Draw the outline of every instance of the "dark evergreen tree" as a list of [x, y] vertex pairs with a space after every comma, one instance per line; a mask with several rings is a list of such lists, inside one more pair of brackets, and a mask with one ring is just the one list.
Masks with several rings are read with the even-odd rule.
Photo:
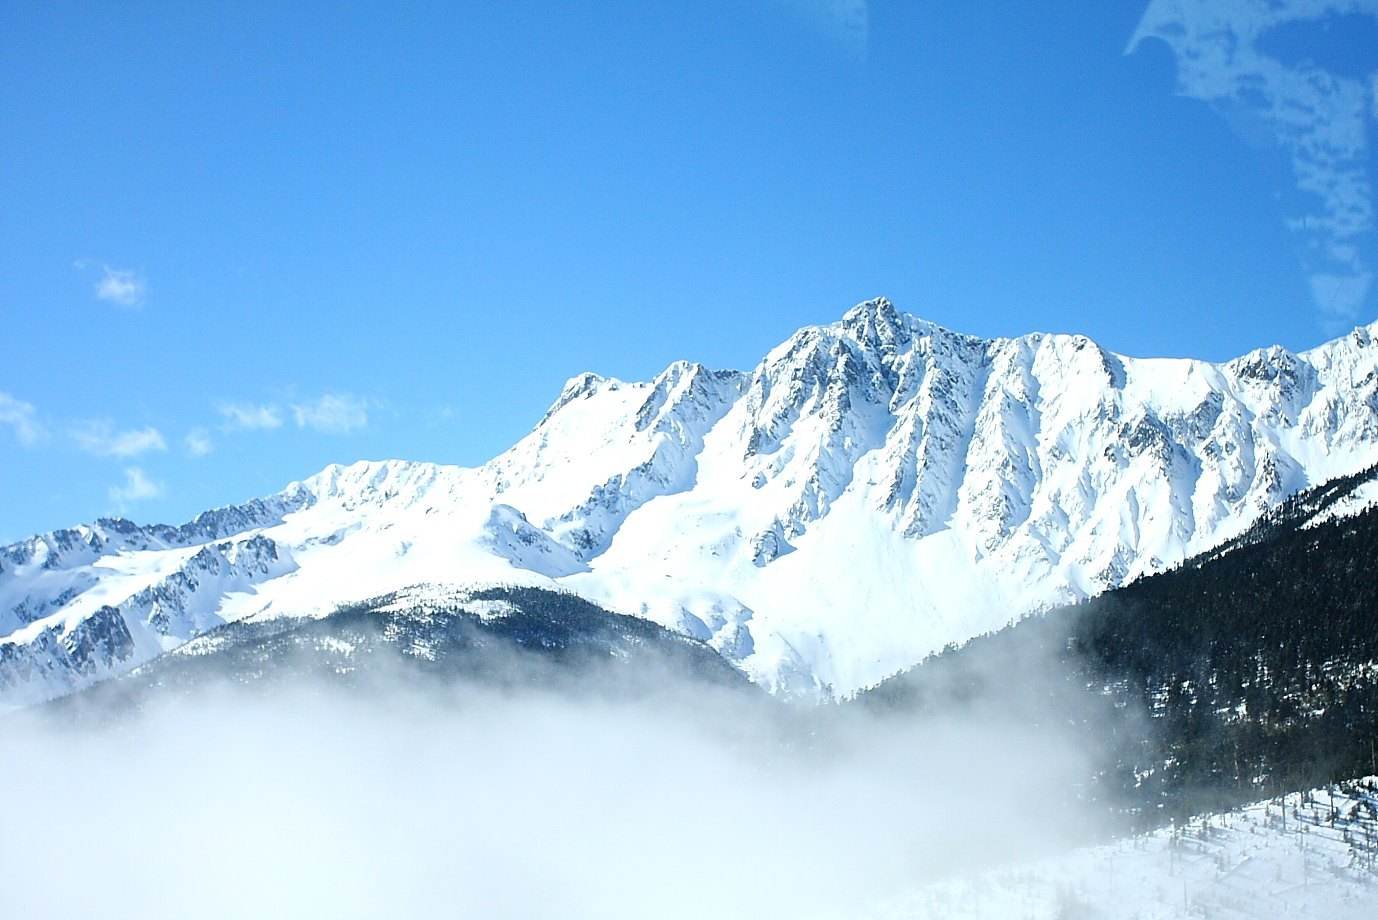
[[1371, 470], [1301, 494], [1266, 516], [1239, 539], [1177, 568], [1076, 605], [1034, 617], [941, 654], [861, 695], [858, 704], [892, 711], [979, 704], [1021, 713], [1034, 724], [1049, 720], [1077, 723], [1106, 760], [1087, 792], [1145, 824], [1378, 771], [1373, 751], [1378, 733], [1378, 508], [1348, 517], [1319, 515], [1376, 478]]

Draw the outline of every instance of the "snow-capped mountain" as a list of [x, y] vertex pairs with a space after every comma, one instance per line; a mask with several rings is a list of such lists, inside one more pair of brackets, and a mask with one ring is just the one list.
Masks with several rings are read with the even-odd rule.
[[135, 666], [223, 621], [329, 613], [336, 605], [425, 582], [557, 585], [704, 640], [765, 686], [782, 693], [850, 692], [911, 664], [932, 650], [997, 626], [1029, 610], [1115, 587], [1233, 537], [1288, 494], [1378, 462], [1378, 324], [1299, 354], [1272, 347], [1223, 364], [1181, 359], [1133, 359], [1108, 352], [1083, 336], [1037, 334], [990, 340], [963, 335], [906, 314], [879, 298], [851, 308], [837, 323], [798, 330], [747, 374], [678, 361], [649, 383], [627, 383], [587, 373], [572, 379], [529, 435], [477, 469], [398, 461], [333, 466], [272, 496], [205, 514], [178, 528], [108, 520], [34, 537], [0, 550], [0, 700], [12, 704], [44, 698]]

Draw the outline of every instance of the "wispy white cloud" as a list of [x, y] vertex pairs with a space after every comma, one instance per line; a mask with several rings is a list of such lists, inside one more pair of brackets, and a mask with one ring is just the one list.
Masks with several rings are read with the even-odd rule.
[[1179, 91], [1213, 105], [1250, 140], [1273, 144], [1291, 161], [1292, 186], [1282, 197], [1287, 226], [1299, 243], [1300, 256], [1323, 327], [1332, 333], [1355, 320], [1369, 298], [1375, 274], [1375, 192], [1371, 177], [1370, 115], [1377, 115], [1374, 80], [1332, 70], [1304, 55], [1291, 61], [1278, 56], [1273, 41], [1281, 29], [1314, 28], [1337, 24], [1342, 15], [1378, 17], [1378, 0], [1240, 0], [1219, 4], [1208, 0], [1151, 0], [1126, 50], [1132, 51], [1147, 38], [1162, 40], [1175, 54]]
[[71, 436], [81, 449], [96, 455], [129, 458], [151, 451], [166, 451], [166, 443], [161, 433], [152, 426], [118, 432], [109, 420], [96, 420], [84, 423], [72, 430]]
[[74, 262], [75, 269], [84, 272], [95, 267], [102, 273], [93, 286], [93, 293], [97, 299], [124, 307], [136, 307], [142, 304], [147, 292], [147, 284], [141, 275], [132, 269], [123, 269], [86, 259], [79, 259]]
[[187, 433], [183, 441], [187, 454], [192, 457], [203, 457], [209, 455], [213, 450], [213, 443], [206, 429], [198, 426]]
[[267, 430], [279, 428], [283, 423], [282, 411], [278, 406], [269, 404], [226, 403], [219, 406], [219, 411], [224, 420], [224, 427], [228, 430]]
[[146, 292], [146, 284], [133, 270], [114, 269], [105, 265], [102, 277], [96, 282], [95, 291], [98, 299], [124, 306], [136, 306], [142, 303]]
[[289, 417], [298, 428], [329, 434], [346, 434], [366, 427], [369, 420], [370, 401], [352, 394], [328, 392], [316, 398], [293, 402], [285, 406], [277, 403], [227, 403], [219, 405], [219, 411], [224, 421], [223, 428], [228, 431], [243, 430], [268, 430], [280, 428]]
[[368, 404], [366, 400], [347, 394], [327, 393], [314, 401], [292, 405], [292, 410], [297, 426], [329, 434], [342, 434], [364, 428], [368, 422]]
[[20, 444], [27, 447], [37, 444], [45, 435], [45, 430], [38, 420], [36, 408], [30, 403], [20, 400], [5, 392], [0, 391], [0, 425], [8, 426]]
[[117, 507], [122, 508], [132, 503], [162, 496], [164, 490], [162, 484], [151, 480], [140, 467], [132, 466], [125, 469], [125, 479], [123, 483], [111, 487], [108, 491], [109, 498]]
[[868, 0], [771, 0], [777, 5], [782, 6], [801, 17], [817, 31], [839, 43], [849, 54], [859, 59], [865, 58], [869, 39], [870, 12]]

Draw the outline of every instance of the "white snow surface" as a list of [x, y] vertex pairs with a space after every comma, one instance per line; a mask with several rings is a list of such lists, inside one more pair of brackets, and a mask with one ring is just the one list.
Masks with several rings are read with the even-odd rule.
[[1228, 813], [1200, 816], [1178, 826], [1100, 846], [1084, 848], [1042, 859], [939, 880], [877, 905], [849, 912], [848, 920], [910, 920], [939, 917], [955, 920], [1060, 920], [1064, 918], [1130, 918], [1137, 920], [1213, 917], [1279, 918], [1311, 917], [1329, 920], [1365, 920], [1378, 915], [1378, 802], [1370, 776], [1367, 789], [1350, 785], [1285, 796]]
[[1338, 500], [1331, 506], [1308, 520], [1304, 526], [1311, 528], [1330, 521], [1340, 520], [1358, 515], [1378, 505], [1378, 480], [1370, 480], [1359, 485], [1349, 494]]
[[[1378, 462], [1378, 323], [1301, 354], [1271, 347], [1223, 364], [1184, 359], [1133, 359], [1108, 352], [1083, 336], [1036, 334], [990, 341], [949, 331], [877, 299], [857, 305], [836, 323], [800, 329], [747, 373], [676, 362], [650, 382], [627, 383], [589, 373], [574, 377], [529, 435], [477, 469], [395, 460], [331, 466], [271, 497], [212, 511], [179, 528], [105, 520], [0, 547], [0, 703], [15, 705], [49, 697], [135, 666], [227, 620], [325, 614], [340, 604], [424, 583], [556, 585], [707, 641], [772, 692], [805, 697], [848, 694], [912, 664], [934, 650], [1002, 625], [1030, 611], [1116, 587], [1227, 540], [1291, 493]], [[257, 564], [235, 561], [252, 539]]]

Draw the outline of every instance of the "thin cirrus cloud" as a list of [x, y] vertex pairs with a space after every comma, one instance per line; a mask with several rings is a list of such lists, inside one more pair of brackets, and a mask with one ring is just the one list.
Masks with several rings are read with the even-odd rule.
[[188, 432], [183, 439], [183, 445], [188, 455], [192, 457], [203, 457], [212, 453], [214, 445], [206, 429], [198, 427]]
[[37, 410], [32, 404], [19, 399], [6, 392], [0, 391], [0, 425], [9, 427], [19, 444], [26, 447], [35, 445], [44, 437], [45, 431], [37, 417]]
[[1355, 322], [1368, 303], [1378, 268], [1374, 244], [1378, 237], [1378, 194], [1372, 180], [1373, 151], [1371, 124], [1375, 88], [1373, 75], [1359, 76], [1305, 53], [1288, 52], [1284, 36], [1328, 29], [1358, 29], [1362, 20], [1378, 24], [1378, 3], [1373, 0], [1243, 0], [1225, 5], [1201, 0], [1151, 0], [1125, 50], [1132, 53], [1146, 38], [1163, 41], [1176, 57], [1178, 92], [1214, 106], [1249, 141], [1273, 147], [1291, 164], [1291, 188], [1279, 190], [1286, 228], [1293, 234], [1323, 330], [1334, 335]]
[[123, 508], [133, 503], [159, 497], [164, 491], [162, 484], [150, 479], [138, 465], [125, 468], [125, 477], [124, 482], [110, 487], [108, 494], [111, 501], [118, 507]]
[[71, 435], [79, 448], [94, 455], [124, 458], [134, 457], [150, 451], [165, 451], [167, 447], [164, 437], [156, 428], [149, 426], [143, 428], [119, 431], [107, 420], [87, 422], [72, 430]]
[[782, 6], [826, 37], [834, 41], [851, 56], [859, 60], [864, 60], [867, 54], [870, 21], [868, 0], [773, 0], [776, 4]]
[[283, 423], [283, 416], [279, 407], [272, 405], [260, 405], [241, 403], [227, 403], [219, 406], [219, 411], [224, 421], [224, 427], [228, 430], [269, 430], [281, 427]]
[[314, 401], [292, 405], [292, 411], [297, 426], [329, 434], [344, 434], [366, 427], [368, 422], [367, 401], [348, 394], [327, 393]]
[[227, 403], [220, 406], [219, 411], [224, 421], [223, 428], [228, 431], [270, 430], [282, 427], [289, 416], [297, 428], [325, 434], [346, 434], [366, 427], [369, 420], [369, 401], [351, 394], [328, 392], [318, 398], [290, 403], [285, 407], [279, 404]]

